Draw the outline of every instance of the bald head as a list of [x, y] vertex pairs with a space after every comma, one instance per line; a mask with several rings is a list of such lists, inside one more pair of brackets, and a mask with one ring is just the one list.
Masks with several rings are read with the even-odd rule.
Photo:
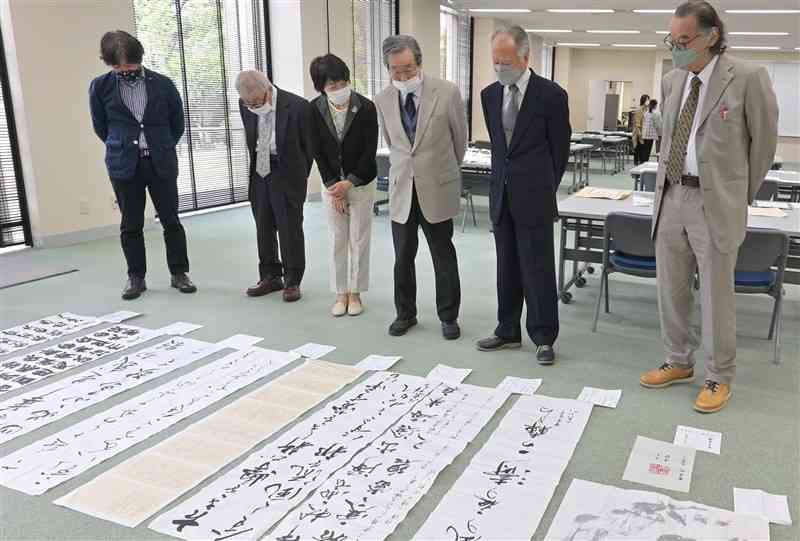
[[239, 73], [235, 82], [235, 87], [241, 98], [245, 103], [257, 101], [262, 98], [271, 91], [272, 85], [267, 76], [262, 72], [255, 70], [246, 70]]

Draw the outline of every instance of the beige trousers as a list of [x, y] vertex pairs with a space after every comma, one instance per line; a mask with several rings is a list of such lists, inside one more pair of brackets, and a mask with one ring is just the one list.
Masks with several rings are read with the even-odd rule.
[[716, 249], [710, 235], [704, 212], [701, 189], [671, 184], [664, 193], [656, 238], [657, 280], [659, 307], [663, 339], [668, 363], [687, 368], [694, 365], [693, 355], [699, 344], [690, 326], [694, 303], [693, 277], [695, 270], [699, 270], [701, 308], [702, 344], [705, 356], [706, 379], [729, 385], [734, 378], [736, 355], [736, 313], [734, 283], [734, 271], [738, 252], [722, 253]]
[[328, 193], [325, 187], [322, 188], [322, 196], [328, 217], [330, 284], [331, 290], [338, 294], [367, 292], [369, 284], [370, 247], [375, 191], [375, 182], [364, 186], [352, 187], [347, 193], [349, 208], [349, 215], [342, 215], [333, 207], [333, 198]]

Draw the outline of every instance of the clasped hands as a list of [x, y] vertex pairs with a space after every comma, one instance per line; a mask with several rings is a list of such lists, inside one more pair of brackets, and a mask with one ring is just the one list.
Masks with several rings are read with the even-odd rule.
[[332, 196], [332, 204], [337, 212], [343, 215], [349, 215], [349, 205], [347, 199], [347, 192], [353, 187], [353, 183], [349, 180], [345, 179], [338, 181], [329, 188], [328, 189], [328, 194]]

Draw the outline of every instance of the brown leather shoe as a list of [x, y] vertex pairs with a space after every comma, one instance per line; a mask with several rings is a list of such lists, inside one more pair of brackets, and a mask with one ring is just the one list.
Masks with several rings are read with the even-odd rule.
[[253, 297], [258, 297], [277, 291], [282, 290], [284, 287], [283, 281], [279, 278], [273, 279], [260, 280], [256, 285], [251, 287], [246, 290], [246, 295]]
[[663, 388], [678, 383], [687, 383], [692, 381], [694, 377], [693, 368], [682, 368], [668, 363], [664, 363], [657, 369], [646, 372], [640, 376], [640, 385], [649, 388]]
[[283, 300], [286, 302], [294, 302], [300, 300], [302, 296], [299, 286], [289, 286], [284, 289], [283, 294]]
[[697, 398], [694, 407], [695, 410], [702, 413], [713, 413], [721, 410], [726, 406], [732, 394], [731, 390], [729, 385], [716, 382], [710, 380], [706, 380], [703, 388]]

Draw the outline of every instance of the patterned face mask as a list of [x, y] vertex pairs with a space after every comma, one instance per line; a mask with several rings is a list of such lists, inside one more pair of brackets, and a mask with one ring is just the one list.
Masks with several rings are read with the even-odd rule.
[[117, 72], [117, 76], [120, 80], [129, 84], [134, 84], [138, 81], [142, 74], [140, 68], [139, 70], [121, 71]]

